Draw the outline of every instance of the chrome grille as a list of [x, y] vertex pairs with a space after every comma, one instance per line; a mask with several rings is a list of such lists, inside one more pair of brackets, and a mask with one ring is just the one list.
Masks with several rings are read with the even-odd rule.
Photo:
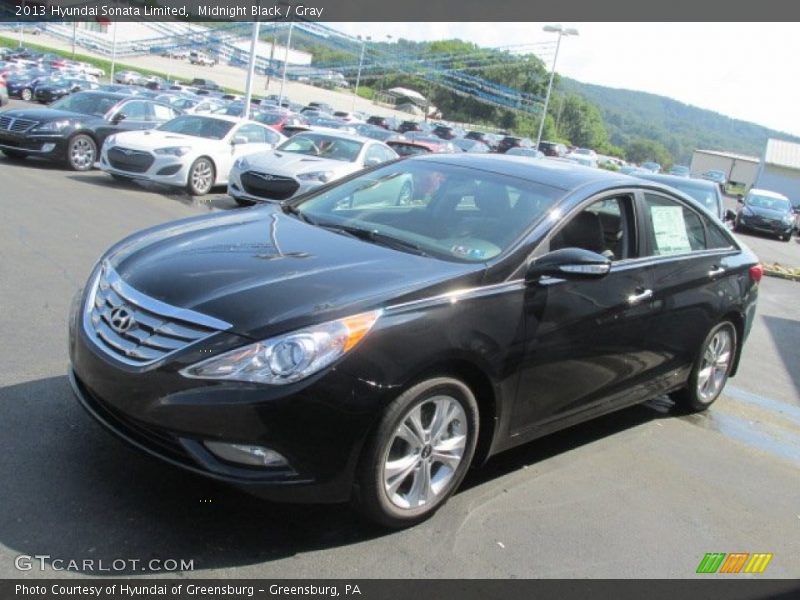
[[141, 294], [123, 282], [112, 268], [106, 266], [98, 277], [84, 313], [84, 327], [95, 343], [107, 353], [128, 364], [143, 366], [159, 360], [173, 353], [230, 327], [228, 323], [188, 310], [175, 307]]
[[22, 133], [26, 132], [37, 124], [39, 122], [32, 120], [4, 116], [0, 116], [0, 130]]
[[240, 178], [242, 185], [247, 193], [255, 196], [278, 200], [288, 199], [295, 194], [299, 187], [299, 183], [294, 178], [251, 171], [247, 171], [241, 174]]

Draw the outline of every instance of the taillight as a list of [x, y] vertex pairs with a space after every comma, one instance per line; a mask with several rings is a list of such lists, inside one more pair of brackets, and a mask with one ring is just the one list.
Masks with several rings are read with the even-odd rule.
[[762, 279], [764, 271], [763, 267], [760, 263], [756, 265], [751, 267], [749, 270], [750, 279], [757, 284]]

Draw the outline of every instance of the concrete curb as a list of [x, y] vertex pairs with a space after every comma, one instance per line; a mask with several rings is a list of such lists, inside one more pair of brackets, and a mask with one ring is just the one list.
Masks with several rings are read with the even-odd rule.
[[772, 264], [764, 264], [763, 267], [765, 276], [779, 278], [793, 281], [800, 282], [800, 268], [790, 268], [784, 267], [777, 263]]

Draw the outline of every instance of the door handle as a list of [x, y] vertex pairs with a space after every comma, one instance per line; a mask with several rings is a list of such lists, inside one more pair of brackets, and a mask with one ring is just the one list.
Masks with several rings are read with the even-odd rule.
[[708, 273], [709, 277], [715, 277], [721, 275], [725, 273], [725, 269], [722, 267], [718, 267], [714, 266]]
[[628, 296], [628, 304], [634, 305], [651, 298], [653, 295], [653, 291], [650, 289], [646, 289], [639, 293], [635, 293]]

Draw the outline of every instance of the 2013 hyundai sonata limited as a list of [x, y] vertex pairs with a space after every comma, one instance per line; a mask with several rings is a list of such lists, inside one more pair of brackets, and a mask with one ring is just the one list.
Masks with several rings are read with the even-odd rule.
[[[70, 322], [71, 383], [81, 404], [103, 425], [133, 445], [176, 466], [283, 501], [353, 502], [370, 518], [389, 527], [407, 526], [430, 516], [457, 489], [468, 468], [494, 454], [578, 422], [670, 392], [685, 410], [704, 410], [716, 400], [736, 367], [753, 319], [762, 270], [755, 257], [695, 200], [661, 184], [570, 164], [493, 155], [426, 155], [380, 165], [284, 203], [193, 218], [149, 229], [121, 241], [102, 256], [76, 300]], [[412, 181], [412, 198], [397, 181]]]

